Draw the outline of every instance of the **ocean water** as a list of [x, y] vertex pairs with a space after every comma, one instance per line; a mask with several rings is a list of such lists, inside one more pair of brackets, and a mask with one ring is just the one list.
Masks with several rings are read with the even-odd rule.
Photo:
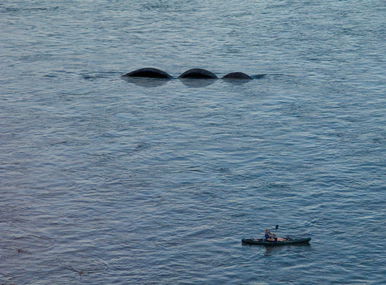
[[[386, 3], [380, 0], [324, 1], [146, 0], [142, 1], [104, 0], [1, 0], [0, 8], [0, 284], [376, 284], [386, 284], [386, 96]], [[262, 78], [239, 84], [219, 80], [194, 84], [178, 80], [134, 82], [122, 81], [121, 74], [147, 66], [161, 68], [176, 77], [189, 68], [205, 68], [221, 76], [229, 72], [241, 71], [250, 74], [264, 74]], [[280, 225], [278, 235], [312, 236], [311, 245], [274, 248], [241, 245], [241, 238], [262, 236], [264, 228]]]

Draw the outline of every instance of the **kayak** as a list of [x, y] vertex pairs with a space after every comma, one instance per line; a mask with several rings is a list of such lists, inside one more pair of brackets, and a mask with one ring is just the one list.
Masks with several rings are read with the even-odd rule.
[[242, 239], [242, 243], [244, 244], [253, 245], [260, 245], [271, 246], [290, 245], [303, 244], [307, 244], [310, 242], [311, 238], [307, 237], [309, 238], [287, 238], [286, 240], [280, 241], [268, 241], [264, 239], [251, 239], [253, 238], [246, 239]]

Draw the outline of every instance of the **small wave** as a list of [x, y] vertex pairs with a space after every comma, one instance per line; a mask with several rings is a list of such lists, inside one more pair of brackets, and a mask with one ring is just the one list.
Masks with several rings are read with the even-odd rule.
[[53, 248], [55, 243], [53, 239], [49, 237], [43, 235], [37, 234], [24, 234], [22, 235], [13, 237], [11, 241], [13, 247], [17, 249], [19, 253], [19, 248], [21, 251], [31, 252], [37, 250], [47, 250]]
[[172, 1], [162, 0], [158, 0], [156, 1], [148, 1], [144, 2], [141, 6], [142, 10], [152, 11], [163, 12], [172, 12], [181, 11], [185, 9], [189, 9], [190, 12], [193, 8], [191, 7], [193, 3], [188, 3], [189, 7], [189, 8], [186, 7], [187, 3], [183, 3], [182, 1]]
[[96, 72], [94, 73], [85, 73], [81, 74], [81, 77], [86, 80], [90, 80], [91, 81], [100, 79], [107, 78], [114, 76], [117, 74], [120, 74], [117, 72]]
[[61, 7], [57, 6], [52, 6], [54, 7], [4, 7], [0, 8], [0, 13], [12, 13], [27, 12], [46, 11], [55, 11], [59, 9]]
[[257, 79], [261, 79], [266, 77], [268, 75], [266, 74], [257, 74], [255, 75], [251, 75], [252, 78]]
[[63, 258], [58, 257], [57, 261], [62, 267], [64, 269], [72, 271], [80, 275], [84, 275], [94, 273], [100, 272], [108, 270], [109, 266], [108, 266], [107, 262], [100, 258], [91, 256], [85, 256], [77, 254], [71, 254], [72, 258], [63, 257]]
[[0, 257], [0, 262], [5, 262], [5, 261], [16, 257], [20, 255], [28, 254], [32, 254], [36, 252], [46, 251], [54, 247], [54, 241], [53, 239], [43, 235], [37, 235], [33, 234], [23, 233], [23, 234], [3, 236], [0, 246], [1, 244], [2, 251]]

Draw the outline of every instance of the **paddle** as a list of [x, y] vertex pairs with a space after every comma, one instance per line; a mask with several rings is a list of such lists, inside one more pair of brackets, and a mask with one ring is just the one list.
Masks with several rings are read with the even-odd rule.
[[274, 227], [275, 228], [270, 231], [277, 231], [279, 229], [279, 225], [277, 225]]
[[[276, 225], [275, 227], [275, 231], [277, 231], [279, 229], [279, 225]], [[290, 240], [292, 239], [288, 236], [283, 239]]]

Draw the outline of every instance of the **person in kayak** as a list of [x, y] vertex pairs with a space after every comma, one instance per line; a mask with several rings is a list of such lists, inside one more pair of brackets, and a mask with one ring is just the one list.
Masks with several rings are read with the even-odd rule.
[[272, 233], [269, 229], [265, 229], [265, 231], [264, 240], [269, 241], [275, 242], [280, 241], [285, 241], [289, 239], [287, 238], [281, 238], [276, 236], [276, 234]]
[[265, 234], [264, 236], [266, 241], [277, 241], [277, 236], [268, 229], [265, 229]]

